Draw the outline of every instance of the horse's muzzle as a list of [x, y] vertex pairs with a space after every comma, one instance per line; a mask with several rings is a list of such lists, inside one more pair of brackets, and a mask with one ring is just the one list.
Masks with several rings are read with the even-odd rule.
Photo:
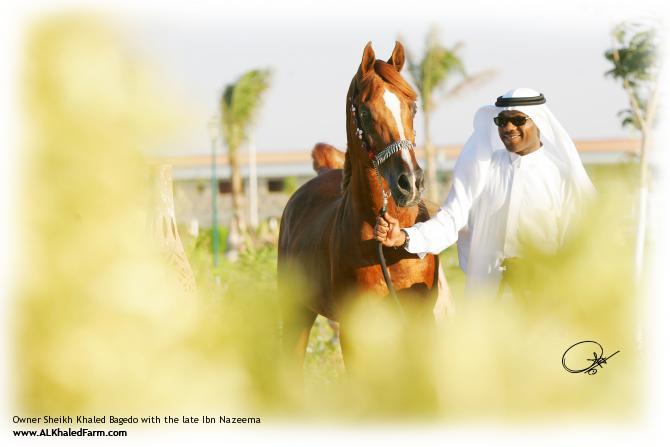
[[417, 168], [411, 171], [404, 171], [397, 175], [390, 189], [397, 206], [402, 207], [407, 207], [417, 205], [421, 199], [424, 188], [424, 176], [422, 168]]

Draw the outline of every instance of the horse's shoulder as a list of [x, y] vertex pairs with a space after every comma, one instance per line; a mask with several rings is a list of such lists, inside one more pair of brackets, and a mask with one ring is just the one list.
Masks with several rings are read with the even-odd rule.
[[430, 218], [435, 216], [441, 207], [435, 203], [430, 201], [426, 199], [422, 199], [418, 206], [419, 206], [419, 212], [416, 221], [419, 222], [423, 222], [430, 219]]

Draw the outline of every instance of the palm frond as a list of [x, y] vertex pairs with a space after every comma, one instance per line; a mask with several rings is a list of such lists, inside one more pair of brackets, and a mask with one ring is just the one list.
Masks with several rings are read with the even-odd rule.
[[498, 73], [496, 69], [489, 69], [473, 74], [475, 75], [468, 75], [444, 94], [444, 98], [454, 98], [473, 88], [480, 86], [484, 83], [489, 81], [495, 77]]
[[631, 108], [620, 111], [617, 116], [622, 117], [622, 127], [630, 127], [641, 130], [650, 112], [647, 108], [650, 94], [656, 84], [660, 67], [657, 57], [658, 40], [656, 30], [652, 27], [637, 23], [623, 22], [614, 27], [611, 32], [613, 41], [613, 48], [604, 53], [604, 58], [612, 64], [610, 69], [605, 72], [605, 76], [620, 81], [627, 92]]
[[621, 126], [624, 128], [629, 128], [637, 130], [641, 130], [641, 126], [634, 112], [631, 108], [627, 108], [622, 110], [617, 113], [617, 115], [621, 120]]
[[433, 40], [431, 46], [427, 47], [423, 58], [418, 67], [418, 75], [421, 80], [420, 85], [422, 101], [424, 110], [430, 110], [434, 108], [434, 102], [433, 97], [434, 91], [442, 87], [447, 80], [455, 75], [459, 75], [463, 76], [465, 72], [464, 65], [457, 53], [451, 49], [446, 48]]
[[230, 150], [235, 150], [247, 140], [249, 127], [253, 124], [260, 106], [263, 94], [270, 86], [271, 73], [270, 69], [258, 69], [246, 72], [235, 82], [226, 86], [221, 98], [221, 114], [223, 133], [226, 143]]
[[613, 29], [612, 34], [617, 47], [607, 51], [604, 55], [607, 60], [613, 64], [613, 67], [604, 74], [617, 79], [632, 81], [648, 80], [653, 76], [657, 66], [657, 45], [656, 31], [652, 29], [646, 29], [638, 30], [636, 24], [622, 23]]

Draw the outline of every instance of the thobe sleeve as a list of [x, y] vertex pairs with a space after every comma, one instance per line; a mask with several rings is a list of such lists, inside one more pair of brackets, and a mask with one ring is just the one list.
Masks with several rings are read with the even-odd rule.
[[490, 156], [482, 156], [471, 138], [465, 146], [455, 165], [452, 186], [447, 199], [437, 214], [429, 220], [404, 229], [407, 233], [410, 240], [407, 248], [408, 252], [417, 254], [421, 258], [428, 253], [438, 254], [458, 240], [458, 231], [467, 225], [470, 210], [474, 199], [482, 189], [486, 171], [490, 162]]
[[559, 245], [563, 245], [570, 233], [571, 229], [574, 225], [575, 218], [578, 211], [578, 201], [573, 187], [569, 181], [563, 180], [561, 214], [558, 219], [559, 225]]

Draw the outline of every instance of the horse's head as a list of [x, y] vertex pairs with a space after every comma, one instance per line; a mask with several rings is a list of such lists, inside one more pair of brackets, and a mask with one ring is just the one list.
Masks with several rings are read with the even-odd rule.
[[400, 74], [405, 61], [404, 48], [397, 41], [392, 54], [387, 62], [376, 60], [371, 43], [366, 44], [360, 67], [352, 82], [347, 100], [347, 126], [350, 145], [349, 152], [354, 152], [353, 146], [360, 146], [356, 154], [349, 154], [353, 162], [366, 163], [368, 167], [376, 164], [379, 172], [386, 182], [397, 205], [403, 207], [416, 205], [421, 199], [424, 183], [422, 170], [418, 165], [414, 152], [415, 136], [413, 121], [416, 111], [416, 93]]

